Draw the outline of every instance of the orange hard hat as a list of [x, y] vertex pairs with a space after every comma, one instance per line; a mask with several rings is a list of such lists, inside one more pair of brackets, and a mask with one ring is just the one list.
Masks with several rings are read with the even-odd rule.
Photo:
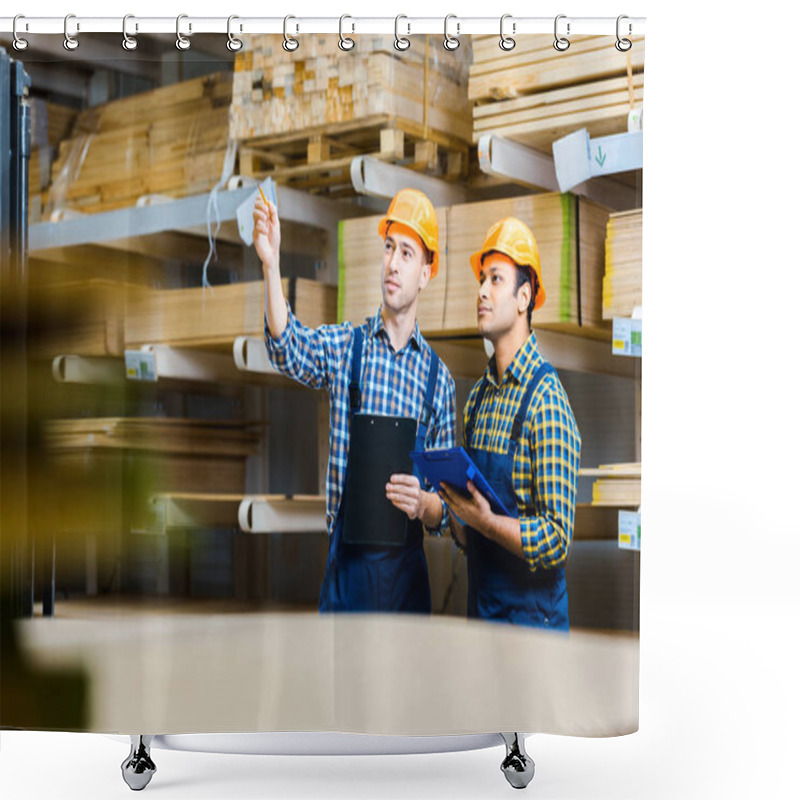
[[432, 254], [431, 271], [431, 278], [435, 277], [438, 271], [439, 261], [438, 224], [434, 208], [428, 197], [421, 191], [409, 187], [398, 192], [392, 200], [386, 215], [379, 221], [379, 235], [385, 239], [389, 225], [394, 222], [408, 229], [419, 238], [424, 246]]
[[517, 266], [526, 266], [533, 270], [538, 280], [538, 290], [534, 304], [534, 310], [540, 308], [545, 300], [545, 293], [542, 279], [540, 259], [537, 243], [529, 227], [516, 217], [507, 217], [495, 223], [488, 231], [480, 250], [470, 255], [470, 263], [477, 279], [479, 280], [483, 257], [492, 251], [507, 255]]

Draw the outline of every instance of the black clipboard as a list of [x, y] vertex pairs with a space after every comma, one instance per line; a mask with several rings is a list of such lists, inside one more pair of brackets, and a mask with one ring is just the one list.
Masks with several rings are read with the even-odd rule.
[[413, 474], [413, 467], [410, 454], [414, 447], [416, 437], [417, 421], [412, 418], [355, 414], [351, 417], [350, 446], [347, 463], [346, 494], [344, 513], [343, 541], [349, 544], [387, 546], [401, 546], [407, 541], [408, 515], [393, 505], [386, 495], [386, 485], [393, 473]]

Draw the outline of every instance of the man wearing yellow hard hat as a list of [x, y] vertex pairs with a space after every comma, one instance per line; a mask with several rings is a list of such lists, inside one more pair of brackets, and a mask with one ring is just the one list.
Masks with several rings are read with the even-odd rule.
[[254, 245], [261, 260], [265, 282], [265, 343], [270, 360], [279, 371], [305, 385], [330, 391], [330, 453], [326, 480], [329, 553], [320, 596], [320, 611], [394, 611], [431, 613], [431, 601], [427, 564], [423, 548], [424, 529], [439, 534], [448, 524], [447, 508], [432, 487], [423, 487], [409, 456], [412, 450], [452, 447], [455, 437], [455, 386], [451, 375], [421, 335], [416, 317], [419, 294], [437, 274], [439, 262], [438, 224], [432, 203], [422, 192], [405, 188], [394, 197], [386, 214], [380, 221], [378, 232], [383, 241], [382, 267], [379, 272], [383, 301], [376, 314], [358, 326], [350, 322], [311, 329], [301, 324], [291, 311], [282, 291], [279, 265], [280, 227], [276, 206], [258, 199], [254, 213]]
[[472, 389], [464, 410], [464, 447], [511, 516], [498, 516], [470, 481], [468, 497], [443, 484], [441, 494], [457, 519], [450, 519], [456, 541], [466, 548], [468, 563], [468, 616], [558, 630], [569, 629], [567, 591], [564, 569], [572, 542], [581, 441], [568, 398], [553, 367], [540, 354], [531, 325], [532, 314], [546, 301], [538, 248], [531, 230], [519, 220], [510, 216], [491, 226], [480, 249], [470, 257], [471, 265], [478, 281], [477, 314], [479, 332], [494, 345], [494, 353], [481, 380]]

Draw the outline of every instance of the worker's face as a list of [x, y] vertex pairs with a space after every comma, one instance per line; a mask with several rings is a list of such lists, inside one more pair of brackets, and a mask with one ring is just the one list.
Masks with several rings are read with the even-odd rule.
[[490, 253], [484, 258], [480, 274], [480, 283], [477, 301], [477, 321], [479, 333], [493, 343], [518, 326], [524, 325], [527, 331], [527, 310], [531, 295], [531, 285], [526, 283], [516, 292], [517, 278], [517, 267], [509, 257], [499, 253]]
[[426, 259], [426, 254], [419, 239], [410, 232], [406, 233], [401, 226], [391, 225], [384, 240], [382, 283], [382, 294], [384, 307], [395, 312], [407, 311], [416, 303], [419, 293], [428, 284], [431, 268]]

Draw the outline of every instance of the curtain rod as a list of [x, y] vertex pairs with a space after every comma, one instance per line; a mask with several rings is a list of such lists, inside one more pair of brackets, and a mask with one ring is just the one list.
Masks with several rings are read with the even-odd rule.
[[[395, 17], [308, 17], [300, 16], [278, 17], [202, 17], [182, 14], [178, 17], [139, 17], [128, 14], [124, 23], [122, 17], [91, 17], [69, 14], [64, 17], [0, 16], [0, 34], [66, 34], [76, 38], [83, 34], [108, 33], [123, 33], [123, 25], [128, 36], [170, 33], [179, 33], [184, 36], [195, 34], [275, 34], [290, 33], [294, 35], [331, 33], [358, 34], [445, 34], [445, 17], [414, 17], [402, 15]], [[553, 34], [557, 24], [559, 36], [582, 35], [642, 35], [645, 31], [645, 17], [572, 17], [565, 15], [555, 17], [517, 17], [503, 14], [502, 29], [506, 37], [530, 34]], [[448, 15], [447, 30], [450, 36], [501, 33], [501, 17], [462, 17]]]

